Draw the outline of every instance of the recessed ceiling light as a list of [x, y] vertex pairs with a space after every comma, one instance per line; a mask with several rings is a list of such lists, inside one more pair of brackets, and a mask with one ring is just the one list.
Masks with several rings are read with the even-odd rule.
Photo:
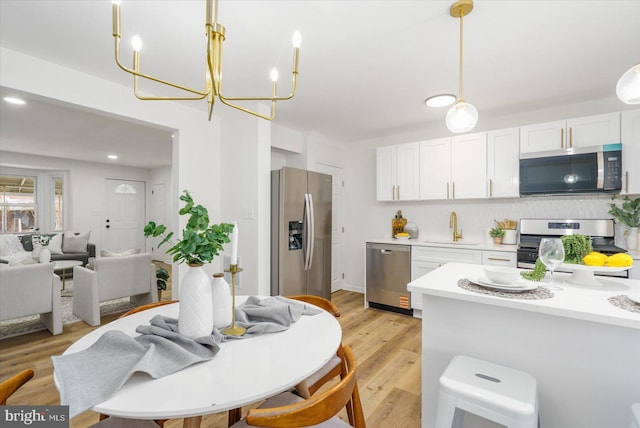
[[118, 156], [116, 155], [108, 155], [108, 158], [114, 160], [118, 159]]
[[429, 107], [442, 107], [452, 105], [456, 100], [456, 96], [451, 94], [440, 94], [430, 97], [425, 100], [425, 104]]
[[3, 99], [7, 102], [13, 104], [22, 105], [26, 104], [24, 100], [18, 98], [12, 97], [4, 97]]

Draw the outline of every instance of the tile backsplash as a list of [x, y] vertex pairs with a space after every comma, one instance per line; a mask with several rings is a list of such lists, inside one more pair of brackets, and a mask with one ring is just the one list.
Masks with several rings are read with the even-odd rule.
[[[487, 234], [489, 228], [494, 225], [494, 220], [512, 219], [518, 221], [522, 218], [592, 219], [611, 218], [608, 213], [611, 200], [611, 195], [583, 195], [570, 197], [552, 196], [527, 197], [515, 199], [498, 199], [466, 201], [441, 201], [406, 203], [401, 206], [397, 204], [385, 207], [385, 212], [388, 212], [389, 222], [397, 209], [401, 209], [405, 218], [418, 226], [420, 233], [419, 240], [446, 240], [451, 238], [451, 230], [449, 226], [449, 218], [452, 211], [456, 212], [458, 220], [458, 228], [462, 230], [464, 240], [478, 242], [491, 240]], [[616, 226], [616, 243], [624, 248], [623, 228]], [[390, 228], [385, 228], [388, 232], [390, 236]]]

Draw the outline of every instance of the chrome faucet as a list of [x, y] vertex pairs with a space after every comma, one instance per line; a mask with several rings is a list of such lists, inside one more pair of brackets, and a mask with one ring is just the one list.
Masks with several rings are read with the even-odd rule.
[[453, 210], [450, 215], [450, 223], [449, 227], [454, 230], [453, 231], [453, 242], [455, 242], [462, 238], [462, 231], [461, 229], [459, 234], [456, 228], [458, 228], [457, 219], [457, 214]]

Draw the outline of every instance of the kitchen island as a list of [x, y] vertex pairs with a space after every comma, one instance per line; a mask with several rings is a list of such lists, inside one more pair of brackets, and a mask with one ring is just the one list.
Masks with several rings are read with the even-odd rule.
[[[458, 286], [458, 280], [483, 277], [483, 265], [449, 263], [409, 283], [408, 291], [421, 294], [423, 309], [422, 336], [422, 428], [434, 427], [440, 376], [454, 355], [462, 354], [490, 361], [530, 373], [537, 379], [540, 404], [540, 422], [542, 427], [561, 428], [581, 428], [628, 427], [631, 403], [640, 402], [640, 313], [616, 307], [608, 301], [610, 297], [640, 292], [640, 280], [602, 278], [599, 286], [562, 285], [563, 290], [554, 290], [552, 298], [535, 300], [506, 298], [469, 291]], [[560, 281], [569, 275], [557, 273], [553, 276]]]

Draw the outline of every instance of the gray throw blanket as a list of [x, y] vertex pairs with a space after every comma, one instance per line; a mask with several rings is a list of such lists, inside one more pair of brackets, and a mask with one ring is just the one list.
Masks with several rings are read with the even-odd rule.
[[279, 296], [262, 299], [251, 296], [246, 302], [236, 308], [236, 323], [248, 329], [242, 337], [224, 336], [215, 328], [210, 336], [202, 337], [194, 340], [178, 334], [178, 319], [157, 315], [152, 318], [149, 325], [139, 325], [135, 331], [141, 334], [133, 338], [117, 330], [105, 332], [95, 343], [85, 350], [66, 355], [51, 357], [59, 385], [62, 405], [69, 405], [69, 413], [71, 418], [111, 397], [136, 372], [146, 373], [153, 378], [159, 378], [173, 373], [196, 363], [212, 359], [219, 350], [218, 344], [225, 340], [239, 339], [286, 330], [303, 315], [315, 315], [322, 312], [316, 308], [301, 302], [284, 298]]

